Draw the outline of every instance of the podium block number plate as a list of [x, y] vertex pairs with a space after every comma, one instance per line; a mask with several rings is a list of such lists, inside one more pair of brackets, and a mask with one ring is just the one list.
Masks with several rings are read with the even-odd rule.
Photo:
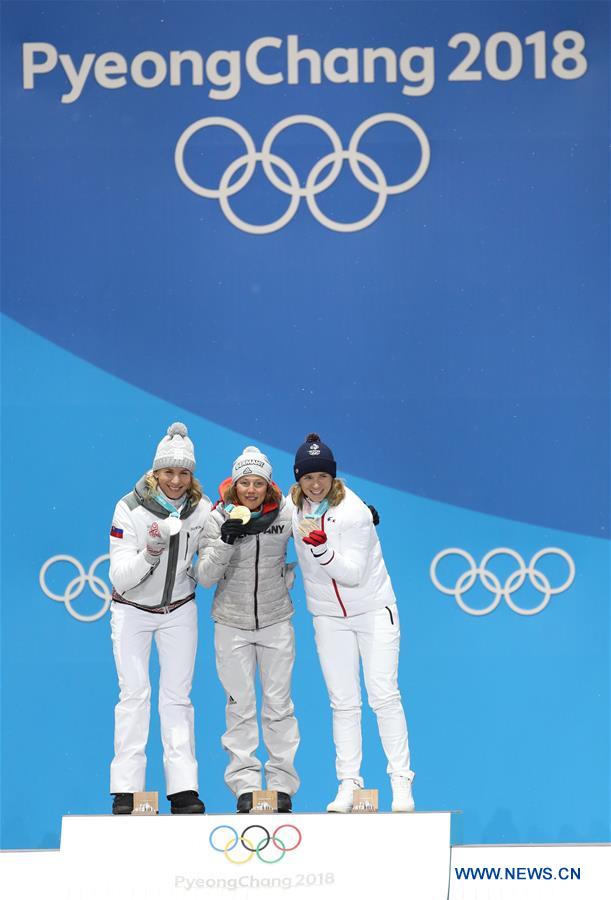
[[253, 805], [250, 812], [259, 814], [268, 813], [266, 814], [277, 812], [278, 806], [277, 795], [277, 791], [253, 791]]
[[374, 813], [378, 811], [378, 789], [358, 789], [354, 791], [352, 813]]
[[158, 815], [158, 792], [134, 792], [134, 808], [131, 814], [139, 816], [148, 815]]

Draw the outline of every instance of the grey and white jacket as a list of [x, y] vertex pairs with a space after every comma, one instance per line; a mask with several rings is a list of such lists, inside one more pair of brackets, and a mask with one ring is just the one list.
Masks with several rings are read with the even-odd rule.
[[250, 521], [246, 527], [248, 533], [231, 545], [221, 541], [221, 528], [228, 515], [222, 503], [216, 506], [210, 514], [200, 538], [197, 574], [199, 583], [205, 587], [217, 586], [213, 600], [212, 617], [215, 622], [247, 630], [255, 630], [287, 620], [295, 613], [287, 588], [292, 582], [294, 564], [286, 565], [285, 559], [287, 543], [292, 534], [291, 524], [293, 503], [282, 498], [278, 509]]
[[185, 598], [194, 592], [196, 580], [189, 570], [198, 545], [201, 531], [212, 507], [211, 501], [205, 496], [194, 506], [188, 498], [180, 512], [180, 518], [183, 524], [180, 532], [170, 538], [168, 548], [154, 565], [145, 559], [144, 554], [146, 547], [149, 527], [153, 522], [167, 518], [169, 513], [147, 494], [144, 478], [139, 481], [134, 490], [119, 501], [114, 512], [110, 540], [110, 578], [115, 591], [127, 600], [148, 607], [160, 607]]
[[[327, 543], [316, 548], [304, 543], [299, 528], [305, 512], [294, 507], [292, 525], [297, 555], [303, 578], [308, 609], [315, 616], [349, 617], [376, 610], [397, 603], [388, 572], [386, 568], [370, 510], [354, 492], [347, 488], [345, 498], [322, 516], [319, 527], [327, 536]], [[308, 503], [306, 512], [311, 511]]]

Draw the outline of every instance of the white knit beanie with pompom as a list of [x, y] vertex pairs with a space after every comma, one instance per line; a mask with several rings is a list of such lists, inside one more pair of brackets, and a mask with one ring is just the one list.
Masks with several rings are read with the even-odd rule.
[[234, 461], [232, 469], [232, 483], [235, 483], [240, 478], [244, 476], [260, 476], [269, 483], [272, 477], [272, 467], [268, 457], [264, 454], [255, 446], [247, 446], [239, 457]]
[[183, 468], [193, 472], [195, 468], [195, 459], [193, 443], [188, 436], [188, 429], [183, 423], [175, 422], [168, 428], [167, 432], [158, 445], [152, 467], [154, 471], [163, 468]]

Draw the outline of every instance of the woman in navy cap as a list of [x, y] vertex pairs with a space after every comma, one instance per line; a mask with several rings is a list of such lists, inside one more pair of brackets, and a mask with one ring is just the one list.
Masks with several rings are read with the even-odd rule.
[[313, 432], [297, 450], [294, 467], [296, 483], [290, 492], [295, 508], [293, 515], [293, 535], [304, 582], [308, 608], [314, 617], [315, 640], [333, 712], [333, 734], [336, 751], [336, 772], [340, 783], [336, 798], [326, 807], [329, 812], [347, 813], [352, 810], [354, 790], [363, 786], [360, 770], [362, 755], [360, 673], [361, 661], [370, 706], [376, 714], [380, 736], [388, 761], [387, 771], [391, 778], [393, 812], [410, 812], [414, 810], [407, 726], [398, 685], [398, 667], [400, 627], [396, 600], [369, 508], [336, 475], [336, 463], [331, 449]]

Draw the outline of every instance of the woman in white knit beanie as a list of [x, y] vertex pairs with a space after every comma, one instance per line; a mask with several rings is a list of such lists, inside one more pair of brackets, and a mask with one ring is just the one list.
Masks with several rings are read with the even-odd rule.
[[120, 688], [120, 698], [115, 710], [115, 753], [111, 766], [110, 792], [114, 795], [113, 814], [131, 814], [134, 793], [145, 790], [146, 748], [150, 710], [149, 658], [153, 636], [157, 647], [160, 667], [159, 706], [167, 794], [174, 814], [204, 813], [204, 806], [198, 795], [198, 780], [194, 738], [194, 714], [190, 696], [197, 643], [197, 613], [194, 590], [195, 582], [190, 569], [201, 531], [212, 507], [195, 476], [195, 453], [185, 425], [173, 422], [157, 447], [151, 469], [116, 506], [110, 533], [110, 578], [113, 586], [111, 620], [112, 641]]
[[[291, 678], [295, 654], [294, 635], [291, 620], [294, 610], [288, 591], [292, 583], [292, 566], [287, 566], [285, 560], [287, 542], [291, 535], [292, 507], [272, 480], [272, 468], [268, 459], [257, 447], [248, 446], [234, 462], [231, 476], [219, 485], [220, 500], [206, 522], [199, 546], [198, 581], [207, 587], [217, 584], [212, 612], [215, 623], [215, 647], [217, 671], [226, 694], [226, 731], [221, 741], [230, 758], [224, 775], [226, 783], [237, 799], [237, 812], [249, 813], [253, 804], [253, 792], [262, 789], [264, 774], [267, 789], [277, 791], [279, 812], [291, 812], [292, 798], [300, 783], [294, 765], [294, 758], [299, 742], [299, 733], [291, 696]], [[264, 768], [255, 754], [259, 742], [255, 684], [257, 669], [260, 677], [262, 700], [261, 718], [264, 740], [269, 756]]]

